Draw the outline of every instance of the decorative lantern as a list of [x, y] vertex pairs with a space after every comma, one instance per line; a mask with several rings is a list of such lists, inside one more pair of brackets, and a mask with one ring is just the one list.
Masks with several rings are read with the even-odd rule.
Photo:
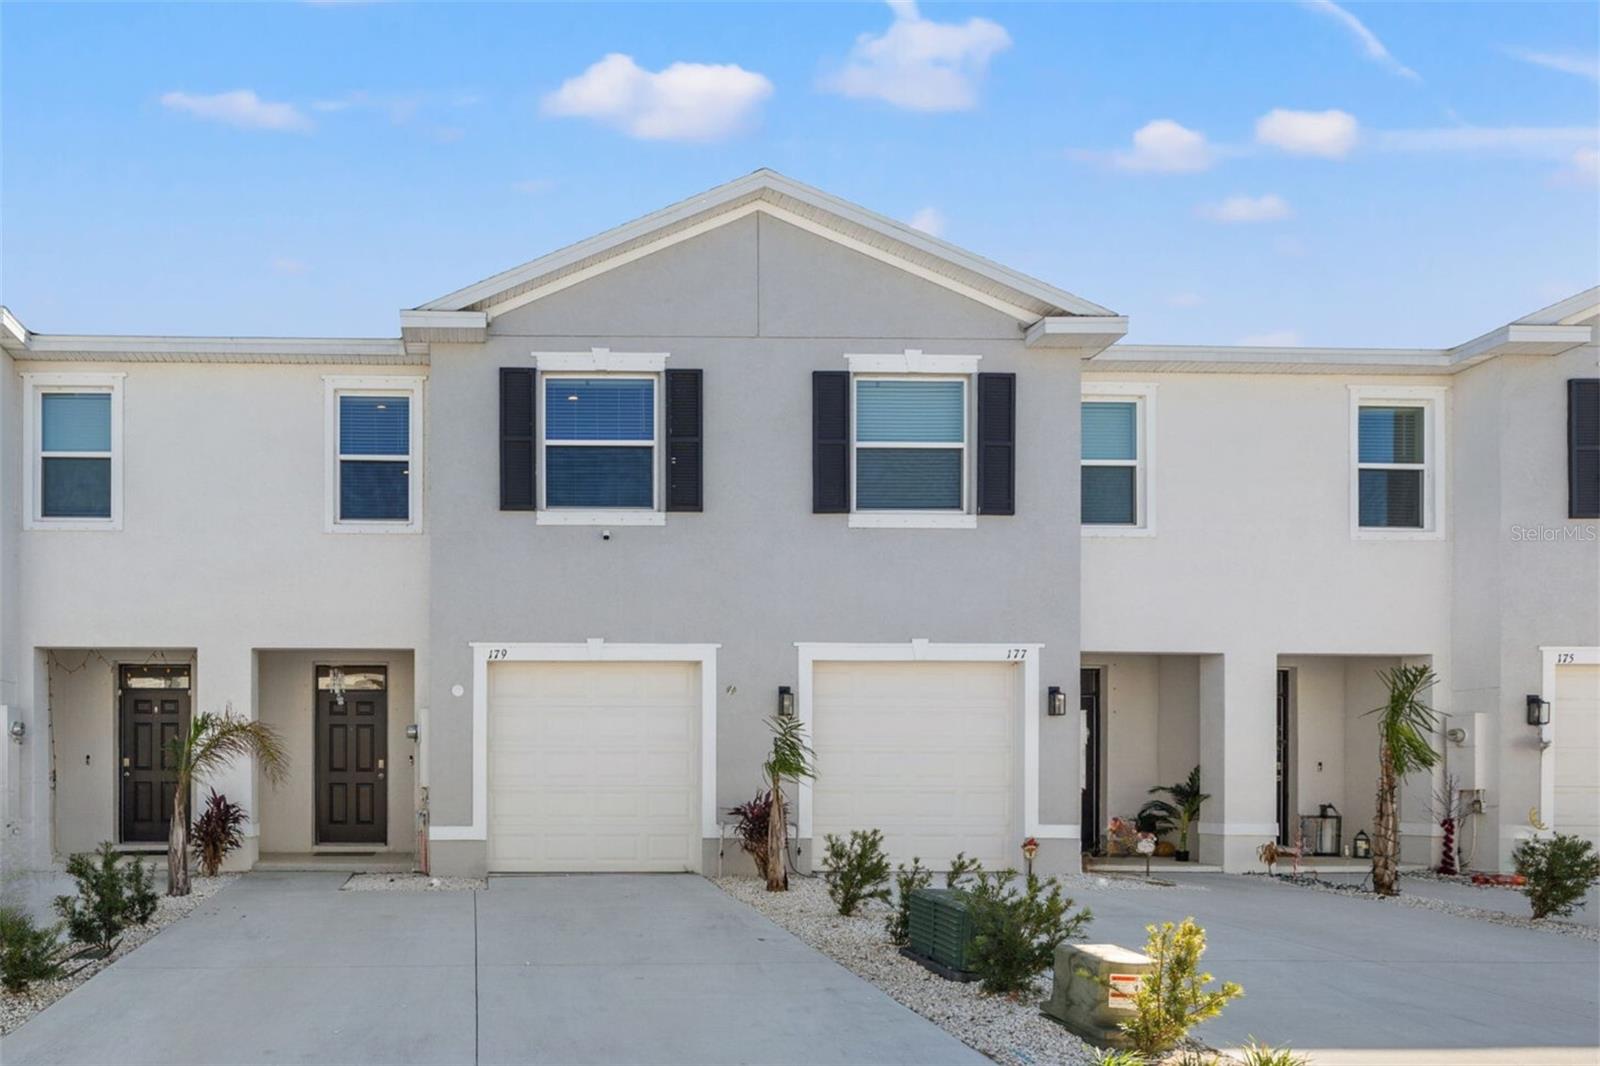
[[1301, 817], [1301, 836], [1312, 848], [1311, 854], [1319, 856], [1339, 856], [1342, 827], [1342, 817], [1333, 804], [1321, 804], [1319, 815]]
[[790, 686], [784, 685], [778, 687], [777, 716], [786, 719], [795, 717], [795, 699]]
[[1065, 694], [1060, 686], [1051, 685], [1047, 690], [1047, 715], [1052, 716], [1063, 716], [1067, 713], [1066, 700]]
[[1364, 830], [1360, 830], [1354, 836], [1352, 842], [1352, 853], [1354, 858], [1371, 858], [1371, 845], [1369, 836]]
[[1527, 724], [1534, 726], [1541, 726], [1550, 724], [1551, 719], [1550, 715], [1551, 703], [1538, 694], [1528, 694], [1526, 698], [1527, 718]]

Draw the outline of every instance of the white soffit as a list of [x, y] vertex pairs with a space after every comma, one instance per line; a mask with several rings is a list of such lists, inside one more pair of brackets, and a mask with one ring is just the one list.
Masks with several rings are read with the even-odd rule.
[[418, 311], [484, 311], [491, 317], [758, 210], [1014, 315], [1024, 326], [1047, 316], [1078, 315], [1110, 316], [1107, 309], [772, 171], [763, 169], [419, 306]]

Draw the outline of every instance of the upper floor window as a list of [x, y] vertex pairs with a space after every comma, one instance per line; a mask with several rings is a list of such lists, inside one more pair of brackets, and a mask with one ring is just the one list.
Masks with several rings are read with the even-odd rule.
[[1153, 533], [1150, 485], [1150, 426], [1154, 405], [1154, 385], [1085, 382], [1081, 406], [1081, 459], [1080, 482], [1081, 520], [1087, 535], [1133, 535]]
[[1352, 387], [1353, 449], [1352, 508], [1356, 535], [1442, 535], [1442, 389], [1432, 388], [1388, 388]]
[[46, 529], [115, 529], [121, 526], [121, 374], [66, 374], [24, 374], [27, 397], [25, 435], [30, 447], [25, 475], [27, 504], [26, 528]]
[[383, 378], [327, 377], [330, 430], [328, 529], [335, 532], [411, 532], [420, 528], [419, 422], [422, 378]]
[[963, 378], [882, 378], [857, 376], [854, 381], [855, 405], [855, 511], [931, 511], [964, 512], [967, 456], [967, 380]]
[[658, 494], [657, 427], [657, 378], [653, 375], [614, 375], [594, 376], [547, 374], [543, 375], [543, 506], [547, 508], [656, 510]]

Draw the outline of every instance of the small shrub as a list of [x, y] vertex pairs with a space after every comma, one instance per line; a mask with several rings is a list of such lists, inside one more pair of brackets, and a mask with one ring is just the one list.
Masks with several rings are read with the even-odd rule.
[[1524, 892], [1532, 906], [1533, 918], [1541, 919], [1552, 915], [1562, 917], [1571, 915], [1575, 907], [1583, 906], [1583, 898], [1589, 888], [1600, 881], [1600, 858], [1586, 839], [1556, 832], [1553, 837], [1526, 840], [1517, 845], [1513, 853], [1514, 868], [1528, 880]]
[[959, 852], [957, 856], [952, 860], [946, 875], [946, 889], [958, 889], [963, 878], [972, 879], [982, 875], [983, 867], [980, 861], [975, 859], [968, 859], [963, 852]]
[[1148, 1061], [1145, 1057], [1134, 1051], [1126, 1049], [1093, 1049], [1093, 1060], [1094, 1066], [1148, 1066]]
[[1309, 1066], [1309, 1058], [1297, 1054], [1287, 1048], [1275, 1048], [1258, 1042], [1252, 1037], [1240, 1050], [1242, 1066]]
[[862, 901], [873, 899], [888, 902], [890, 892], [887, 883], [891, 872], [888, 859], [882, 848], [883, 837], [880, 830], [852, 830], [848, 842], [832, 834], [825, 836], [825, 853], [822, 864], [829, 894], [841, 916], [851, 916]]
[[1087, 909], [1072, 911], [1073, 901], [1063, 896], [1057, 879], [1042, 880], [1030, 874], [1021, 888], [1015, 885], [1016, 871], [1008, 869], [991, 873], [979, 872], [966, 892], [974, 930], [971, 964], [986, 992], [1017, 994], [1030, 988], [1036, 978], [1052, 966], [1056, 948], [1063, 940], [1080, 935], [1093, 916]]
[[117, 938], [129, 924], [145, 924], [153, 914], [158, 901], [142, 863], [137, 860], [127, 867], [119, 866], [117, 853], [111, 843], [105, 841], [96, 852], [72, 855], [65, 870], [77, 883], [77, 896], [62, 895], [55, 899], [55, 908], [63, 919], [70, 939], [108, 954], [113, 949]]
[[895, 877], [896, 898], [893, 911], [885, 923], [887, 933], [892, 943], [902, 945], [909, 944], [910, 898], [914, 891], [928, 886], [932, 879], [932, 872], [921, 866], [919, 857], [913, 857], [910, 868], [902, 863], [897, 866]]
[[758, 876], [765, 880], [768, 876], [768, 836], [772, 797], [770, 791], [759, 791], [751, 800], [730, 809], [729, 813], [738, 819], [735, 829], [735, 833], [743, 850], [752, 857]]
[[54, 979], [62, 974], [64, 949], [59, 939], [59, 926], [39, 927], [29, 913], [19, 907], [0, 906], [0, 986], [11, 992], [24, 992], [31, 982]]
[[191, 828], [191, 846], [205, 876], [216, 876], [227, 854], [242, 844], [241, 829], [246, 819], [245, 810], [240, 806], [230, 802], [212, 789], [202, 812], [195, 820]]
[[1177, 926], [1170, 922], [1147, 926], [1148, 939], [1144, 953], [1153, 960], [1154, 969], [1141, 980], [1134, 996], [1134, 1019], [1121, 1024], [1136, 1048], [1147, 1055], [1163, 1053], [1177, 1045], [1193, 1026], [1220, 1013], [1226, 1003], [1244, 992], [1238, 984], [1226, 981], [1217, 989], [1206, 989], [1214, 977], [1198, 968], [1205, 949], [1205, 933], [1190, 916]]

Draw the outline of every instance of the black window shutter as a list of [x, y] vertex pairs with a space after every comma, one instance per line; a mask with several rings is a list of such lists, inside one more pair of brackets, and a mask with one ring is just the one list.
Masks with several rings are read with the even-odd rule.
[[667, 369], [665, 373], [665, 398], [667, 489], [665, 510], [675, 512], [700, 512], [703, 508], [703, 385], [701, 369]]
[[850, 413], [849, 409], [850, 377], [848, 371], [814, 371], [813, 376], [813, 513], [848, 513], [850, 506]]
[[1600, 518], [1600, 377], [1568, 380], [1569, 518]]
[[977, 426], [977, 513], [984, 515], [1015, 515], [1015, 448], [1016, 375], [1012, 373], [980, 373], [977, 377], [978, 403]]
[[501, 368], [500, 376], [500, 510], [534, 510], [536, 503], [535, 483], [536, 415], [536, 371], [530, 368]]

